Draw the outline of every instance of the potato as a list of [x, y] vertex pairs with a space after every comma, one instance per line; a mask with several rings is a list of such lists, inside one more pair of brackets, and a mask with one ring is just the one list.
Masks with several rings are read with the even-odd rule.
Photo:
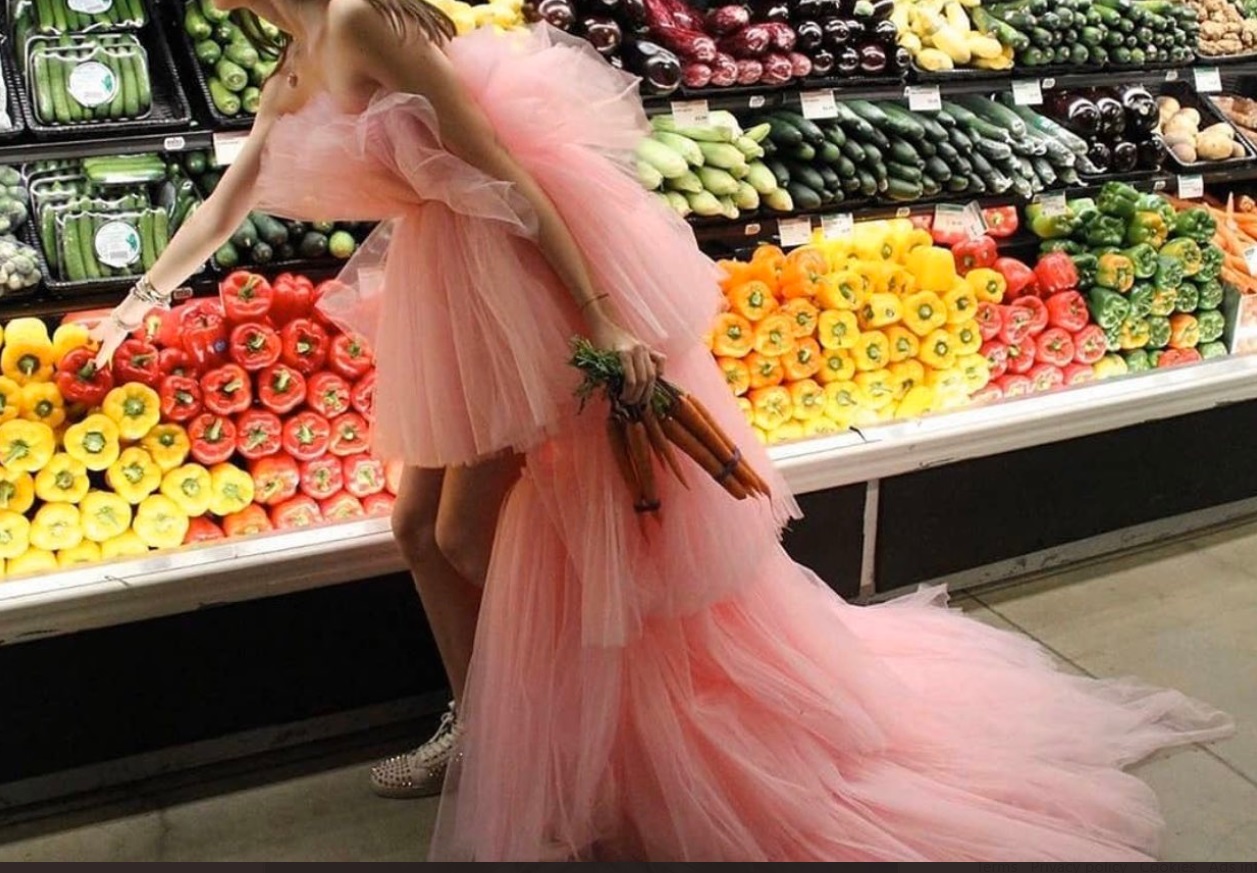
[[1171, 152], [1177, 161], [1183, 164], [1190, 164], [1197, 162], [1197, 153], [1193, 144], [1188, 142], [1180, 142], [1171, 148]]
[[1218, 122], [1200, 131], [1201, 136], [1207, 136], [1217, 134], [1224, 136], [1229, 139], [1234, 139], [1235, 134], [1234, 130], [1230, 125], [1223, 122]]
[[1223, 160], [1230, 157], [1232, 152], [1232, 139], [1215, 133], [1207, 135], [1203, 134], [1197, 137], [1195, 145], [1197, 154], [1200, 159], [1212, 161]]

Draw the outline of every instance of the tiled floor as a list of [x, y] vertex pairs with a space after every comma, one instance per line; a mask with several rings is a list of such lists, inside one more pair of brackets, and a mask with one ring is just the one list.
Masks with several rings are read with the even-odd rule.
[[[1061, 574], [1048, 579], [959, 598], [959, 604], [980, 620], [1033, 635], [1063, 659], [1065, 668], [1097, 675], [1137, 674], [1148, 681], [1173, 686], [1234, 713], [1240, 726], [1236, 737], [1207, 749], [1193, 748], [1146, 762], [1137, 771], [1160, 795], [1168, 827], [1162, 854], [1166, 861], [1242, 861], [1257, 858], [1257, 529], [1254, 525]], [[21, 860], [254, 860], [421, 860], [436, 813], [435, 801], [390, 802], [374, 799], [366, 788], [364, 767], [356, 764], [178, 803], [142, 801], [86, 824], [45, 823], [0, 836], [0, 861]]]

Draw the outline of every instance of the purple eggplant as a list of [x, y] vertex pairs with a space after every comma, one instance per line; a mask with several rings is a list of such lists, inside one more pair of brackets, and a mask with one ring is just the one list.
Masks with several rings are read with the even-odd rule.
[[824, 41], [824, 32], [820, 24], [812, 19], [796, 22], [795, 29], [797, 37], [796, 49], [809, 54], [820, 48]]
[[842, 48], [837, 57], [837, 67], [840, 72], [846, 75], [851, 75], [856, 73], [860, 70], [861, 64], [861, 55], [859, 50], [852, 46], [847, 46]]
[[822, 5], [821, 0], [796, 0], [792, 5], [791, 16], [795, 22], [814, 19], [820, 15]]
[[1138, 148], [1134, 142], [1123, 140], [1115, 143], [1111, 150], [1111, 171], [1117, 173], [1126, 173], [1135, 170], [1138, 163]]
[[565, 31], [570, 31], [576, 23], [576, 17], [575, 12], [569, 0], [539, 0], [537, 7], [540, 17], [552, 26]]
[[779, 0], [758, 0], [754, 5], [754, 11], [759, 19], [770, 22], [789, 22], [791, 15], [790, 3]]
[[836, 59], [833, 52], [825, 48], [821, 48], [812, 52], [811, 56], [813, 67], [813, 74], [817, 76], [827, 76], [834, 70], [836, 63]]
[[824, 35], [825, 46], [835, 50], [841, 49], [850, 43], [850, 26], [847, 20], [840, 18], [830, 18], [824, 20], [821, 24]]
[[1163, 143], [1159, 137], [1154, 136], [1138, 144], [1138, 165], [1140, 169], [1157, 171], [1162, 168], [1165, 158], [1165, 151]]
[[893, 66], [897, 70], [903, 70], [908, 68], [911, 62], [911, 55], [907, 48], [900, 46], [896, 46], [893, 52], [892, 59]]
[[1094, 167], [1101, 173], [1109, 172], [1112, 165], [1112, 154], [1111, 150], [1107, 144], [1099, 140], [1095, 140], [1089, 143], [1086, 155]]
[[[625, 42], [621, 49], [621, 53], [629, 69], [643, 78], [651, 93], [666, 94], [675, 91], [682, 81], [682, 66], [678, 57], [670, 51], [652, 42], [644, 40]], [[690, 85], [690, 87], [703, 87], [710, 81], [711, 71], [707, 67], [706, 78], [701, 85]], [[687, 85], [690, 77], [687, 64]]]
[[1105, 93], [1100, 96], [1094, 102], [1099, 114], [1099, 121], [1098, 132], [1104, 137], [1118, 137], [1125, 131], [1126, 117], [1125, 109], [1119, 101], [1111, 95]]
[[614, 19], [603, 17], [588, 17], [582, 23], [582, 36], [601, 54], [605, 56], [613, 56], [617, 54], [622, 44], [623, 36], [620, 26]]
[[872, 35], [886, 48], [890, 50], [897, 44], [898, 30], [894, 22], [888, 20], [884, 20], [879, 22], [874, 26]]
[[885, 72], [888, 62], [888, 57], [885, 49], [879, 42], [868, 42], [860, 48], [860, 71], [865, 74], [876, 75]]
[[624, 23], [631, 24], [634, 29], [643, 28], [647, 25], [648, 19], [647, 7], [644, 0], [621, 0], [620, 6]]

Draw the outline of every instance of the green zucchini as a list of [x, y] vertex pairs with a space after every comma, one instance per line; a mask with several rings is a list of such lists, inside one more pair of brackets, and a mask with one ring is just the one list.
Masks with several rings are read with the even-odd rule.
[[895, 201], [912, 201], [920, 199], [923, 195], [924, 189], [920, 181], [914, 182], [899, 177], [891, 176], [888, 180], [888, 186], [885, 193], [888, 198]]
[[887, 164], [888, 173], [892, 179], [902, 179], [914, 182], [920, 182], [924, 174], [921, 168], [912, 165], [904, 164], [893, 161]]
[[216, 78], [209, 78], [208, 87], [211, 100], [216, 110], [225, 116], [234, 117], [240, 113], [242, 104], [239, 96], [225, 87], [221, 81]]
[[223, 56], [246, 70], [258, 63], [260, 59], [257, 50], [245, 40], [241, 40], [228, 45], [222, 52]]
[[927, 159], [925, 163], [925, 168], [926, 172], [940, 182], [948, 182], [953, 176], [953, 172], [946, 162], [936, 156]]
[[916, 165], [922, 160], [921, 156], [913, 145], [897, 136], [890, 139], [890, 148], [886, 156], [891, 160], [908, 165]]
[[825, 141], [825, 134], [818, 125], [800, 114], [784, 110], [779, 110], [773, 114], [799, 131], [804, 141], [817, 145]]
[[790, 147], [802, 144], [804, 140], [802, 132], [795, 126], [777, 115], [767, 117], [770, 128], [769, 138], [778, 145]]
[[791, 181], [800, 183], [818, 191], [827, 187], [823, 176], [819, 170], [810, 165], [798, 163], [790, 163], [786, 165], [790, 175]]
[[213, 32], [213, 27], [206, 19], [195, 3], [188, 3], [185, 11], [184, 20], [185, 31], [193, 41], [198, 42], [209, 40]]
[[926, 140], [926, 131], [924, 125], [912, 114], [902, 107], [890, 101], [883, 101], [877, 105], [887, 119], [887, 129], [898, 135], [911, 140]]
[[786, 188], [797, 209], [815, 209], [820, 207], [822, 203], [820, 192], [798, 182], [791, 182]]

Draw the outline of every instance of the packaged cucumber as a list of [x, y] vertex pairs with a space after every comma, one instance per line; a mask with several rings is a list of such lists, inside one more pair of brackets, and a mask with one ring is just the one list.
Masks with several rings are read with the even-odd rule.
[[148, 18], [144, 0], [9, 0], [9, 20], [12, 24], [15, 35], [22, 42], [31, 35], [64, 35], [138, 29], [147, 23]]
[[61, 276], [68, 281], [80, 281], [137, 275], [151, 267], [168, 240], [169, 219], [165, 211], [157, 208], [110, 211], [67, 210], [57, 217], [57, 243]]
[[36, 120], [45, 125], [67, 125], [106, 121], [134, 120], [146, 117], [152, 109], [152, 91], [147, 52], [136, 36], [128, 33], [31, 38], [26, 44], [25, 68]]

